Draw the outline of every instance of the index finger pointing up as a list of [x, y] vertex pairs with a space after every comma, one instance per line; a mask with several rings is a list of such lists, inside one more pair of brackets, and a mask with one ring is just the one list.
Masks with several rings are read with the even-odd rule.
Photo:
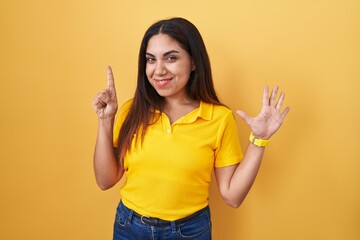
[[107, 74], [108, 84], [108, 88], [111, 89], [111, 88], [115, 89], [114, 79], [112, 70], [110, 66], [107, 66]]

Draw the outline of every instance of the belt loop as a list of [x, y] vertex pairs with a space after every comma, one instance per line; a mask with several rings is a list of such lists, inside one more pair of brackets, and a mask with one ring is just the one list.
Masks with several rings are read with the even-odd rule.
[[128, 222], [130, 225], [131, 223], [134, 211], [130, 209], [129, 208]]
[[173, 233], [177, 232], [176, 231], [176, 225], [175, 221], [171, 221], [172, 234]]

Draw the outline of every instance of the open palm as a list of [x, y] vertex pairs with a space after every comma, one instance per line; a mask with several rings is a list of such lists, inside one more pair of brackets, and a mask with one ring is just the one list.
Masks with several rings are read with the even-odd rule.
[[266, 85], [264, 89], [263, 96], [262, 107], [260, 112], [257, 116], [253, 117], [248, 116], [244, 111], [238, 110], [237, 112], [242, 119], [248, 124], [255, 137], [263, 139], [268, 139], [279, 129], [283, 122], [290, 109], [288, 106], [282, 113], [281, 110], [284, 101], [285, 95], [284, 93], [281, 93], [279, 98], [277, 102], [276, 101], [278, 90], [278, 86], [274, 87], [269, 98], [269, 89]]

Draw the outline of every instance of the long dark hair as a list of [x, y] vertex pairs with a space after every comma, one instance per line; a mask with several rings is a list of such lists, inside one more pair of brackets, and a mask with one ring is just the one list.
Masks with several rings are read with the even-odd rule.
[[172, 19], [162, 20], [153, 24], [145, 33], [140, 48], [138, 62], [138, 71], [137, 86], [132, 104], [121, 128], [119, 134], [118, 148], [119, 152], [119, 159], [122, 161], [126, 153], [130, 148], [134, 134], [138, 137], [144, 138], [146, 130], [148, 125], [155, 121], [155, 110], [163, 111], [164, 102], [164, 98], [158, 94], [149, 82], [145, 73], [146, 67], [146, 53], [148, 42], [152, 36], [162, 33], [169, 36], [178, 42], [180, 46], [190, 54], [195, 66], [195, 70], [191, 72], [189, 81], [186, 86], [187, 95], [194, 100], [198, 100], [219, 105], [222, 105], [217, 96], [214, 88], [211, 70], [210, 62], [204, 42], [197, 28], [192, 23], [185, 19], [181, 18], [170, 18]]

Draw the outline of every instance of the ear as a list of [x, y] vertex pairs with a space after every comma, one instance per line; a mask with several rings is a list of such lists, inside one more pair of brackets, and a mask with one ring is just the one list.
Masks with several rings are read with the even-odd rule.
[[192, 66], [191, 71], [194, 71], [196, 68], [194, 61], [192, 61]]

